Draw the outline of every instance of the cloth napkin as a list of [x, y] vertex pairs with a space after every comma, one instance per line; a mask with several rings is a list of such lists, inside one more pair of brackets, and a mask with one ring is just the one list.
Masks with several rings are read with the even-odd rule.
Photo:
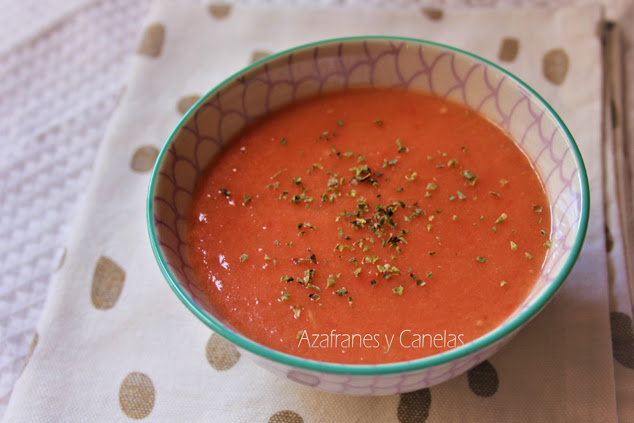
[[615, 376], [618, 412], [621, 420], [632, 419], [634, 415], [634, 403], [631, 399], [634, 392], [634, 340], [632, 322], [632, 282], [634, 282], [634, 225], [632, 221], [634, 201], [630, 169], [631, 163], [631, 145], [627, 145], [624, 124], [624, 89], [621, 30], [618, 26], [609, 23], [605, 25], [603, 37], [605, 47], [604, 52], [604, 146], [603, 150], [604, 168], [612, 170], [604, 173], [604, 195], [606, 243], [610, 300], [610, 319], [615, 367]]
[[[267, 421], [271, 422], [364, 421], [543, 421], [608, 422], [617, 420], [615, 380], [610, 333], [608, 281], [603, 201], [601, 50], [596, 28], [601, 21], [601, 9], [592, 5], [554, 10], [426, 10], [409, 12], [345, 9], [249, 8], [218, 4], [202, 5], [156, 2], [147, 19], [128, 81], [99, 153], [94, 176], [69, 242], [66, 257], [54, 278], [28, 363], [17, 383], [4, 422], [93, 421]], [[145, 201], [150, 171], [160, 147], [180, 117], [196, 99], [233, 72], [270, 53], [318, 39], [364, 34], [384, 34], [423, 38], [460, 47], [502, 64], [541, 93], [567, 122], [580, 147], [588, 169], [592, 195], [590, 224], [582, 255], [564, 287], [548, 307], [496, 356], [467, 373], [439, 386], [407, 394], [376, 398], [350, 397], [321, 392], [276, 377], [258, 367], [196, 319], [176, 298], [159, 272], [150, 248], [145, 223]], [[618, 400], [629, 400], [622, 391]]]

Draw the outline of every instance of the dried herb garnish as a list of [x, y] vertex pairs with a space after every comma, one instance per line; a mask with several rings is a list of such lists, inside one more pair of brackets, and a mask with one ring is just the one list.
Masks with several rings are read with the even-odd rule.
[[497, 219], [495, 222], [497, 224], [505, 222], [505, 221], [508, 217], [506, 213], [502, 213]]
[[423, 286], [426, 284], [423, 280], [418, 278], [414, 273], [410, 272], [409, 276], [413, 279], [417, 286]]
[[313, 201], [313, 197], [309, 197], [302, 193], [303, 194], [295, 195], [290, 199], [291, 203], [296, 204], [303, 201], [303, 202], [308, 203], [312, 202]]
[[483, 256], [479, 256], [475, 258], [475, 262], [476, 261], [480, 263], [485, 263], [487, 260], [487, 258]]
[[294, 264], [298, 264], [304, 262], [311, 262], [316, 264], [317, 263], [315, 254], [314, 253], [304, 258], [292, 258], [292, 260]]
[[405, 147], [403, 147], [400, 139], [396, 139], [395, 141], [397, 145], [398, 150], [398, 153], [402, 153], [409, 152], [409, 148]]
[[335, 294], [342, 297], [347, 295], [348, 293], [347, 289], [345, 288], [341, 288], [334, 291]]
[[304, 285], [308, 288], [313, 288], [319, 291], [320, 291], [320, 288], [315, 286], [316, 285], [312, 285], [312, 278], [315, 274], [315, 270], [313, 269], [306, 269], [304, 273], [304, 277], [302, 278], [298, 278], [297, 281], [299, 284]]
[[290, 299], [290, 294], [285, 290], [283, 290], [282, 293], [281, 298], [280, 296], [279, 301], [286, 301]]
[[371, 171], [367, 165], [368, 164], [364, 164], [359, 166], [350, 168], [349, 170], [355, 174], [354, 179], [358, 181], [358, 182], [362, 182], [370, 178], [372, 172]]
[[394, 294], [401, 296], [403, 293], [403, 286], [399, 286], [394, 288], [393, 289]]
[[301, 222], [297, 224], [297, 228], [298, 230], [304, 228], [304, 227], [315, 231], [316, 227], [312, 225], [308, 222], [302, 223], [304, 222]]
[[400, 273], [400, 271], [397, 267], [393, 266], [388, 263], [387, 263], [383, 265], [377, 265], [377, 269], [382, 276], [386, 279], [388, 279], [393, 276], [401, 274]]
[[382, 166], [382, 168], [386, 168], [388, 166], [394, 166], [398, 163], [398, 159], [392, 159], [390, 160], [384, 159]]
[[245, 263], [243, 262], [247, 261], [249, 256], [247, 254], [243, 254], [239, 257], [240, 263]]
[[225, 188], [221, 188], [220, 190], [219, 188], [219, 192], [228, 198], [231, 194], [232, 193]]
[[292, 310], [296, 319], [299, 318], [303, 309], [303, 307], [299, 305], [296, 305], [291, 307]]
[[328, 276], [327, 281], [327, 288], [329, 288], [335, 284], [336, 284], [338, 277], [339, 276], [332, 275], [332, 274]]
[[462, 172], [462, 176], [467, 180], [468, 185], [473, 186], [474, 186], [477, 180], [477, 176], [474, 175], [471, 171], [467, 169]]
[[282, 173], [286, 171], [287, 171], [287, 169], [283, 169], [277, 172], [273, 175], [272, 175], [270, 179], [274, 179]]

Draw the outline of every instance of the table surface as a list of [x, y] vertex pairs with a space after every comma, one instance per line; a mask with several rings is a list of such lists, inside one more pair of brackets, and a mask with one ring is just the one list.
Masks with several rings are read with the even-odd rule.
[[[0, 158], [0, 235], [3, 242], [0, 250], [0, 420], [4, 413], [33, 337], [38, 319], [46, 298], [49, 282], [65, 251], [64, 246], [84, 191], [87, 187], [98, 148], [124, 84], [131, 57], [135, 50], [151, 0], [59, 0], [42, 3], [36, 0], [0, 0], [0, 109], [0, 141], [4, 150]], [[634, 75], [634, 3], [627, 0], [605, 0], [607, 16], [623, 27], [625, 75]], [[356, 6], [384, 8], [420, 8], [422, 2], [414, 0], [347, 0], [342, 1], [242, 0], [238, 4], [313, 6]], [[493, 7], [499, 0], [439, 0], [424, 2], [425, 7]], [[634, 134], [634, 85], [626, 80], [627, 133]], [[540, 7], [546, 4], [565, 5], [584, 1], [560, 0], [552, 2], [515, 0], [504, 5]]]

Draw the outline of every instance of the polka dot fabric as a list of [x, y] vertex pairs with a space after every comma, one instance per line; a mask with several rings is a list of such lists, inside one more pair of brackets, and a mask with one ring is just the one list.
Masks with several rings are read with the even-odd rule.
[[[58, 412], [72, 413], [68, 421], [261, 421], [275, 423], [335, 421], [437, 422], [442, 421], [615, 421], [611, 344], [615, 344], [615, 358], [626, 366], [632, 362], [631, 321], [620, 315], [612, 315], [612, 340], [609, 331], [603, 226], [591, 226], [585, 256], [559, 296], [548, 309], [498, 354], [446, 383], [413, 392], [382, 397], [349, 397], [324, 393], [292, 381], [310, 382], [311, 375], [301, 371], [281, 379], [255, 365], [251, 357], [199, 323], [171, 292], [154, 261], [145, 230], [145, 200], [149, 174], [164, 140], [184, 113], [215, 84], [246, 65], [294, 45], [337, 36], [357, 35], [370, 32], [430, 39], [462, 47], [502, 64], [518, 74], [549, 100], [569, 124], [587, 158], [598, 157], [600, 79], [599, 44], [593, 32], [601, 12], [593, 7], [563, 9], [555, 12], [526, 11], [521, 23], [509, 18], [509, 11], [481, 10], [476, 21], [468, 11], [424, 7], [416, 13], [390, 11], [249, 9], [227, 3], [193, 4], [156, 3], [139, 34], [133, 68], [99, 154], [94, 180], [89, 188], [62, 266], [57, 272], [31, 356], [18, 383], [6, 422], [37, 421]], [[601, 165], [592, 162], [591, 179], [600, 181]], [[593, 207], [594, 222], [603, 222], [600, 205]], [[569, 36], [558, 28], [563, 23], [577, 29]], [[487, 36], [474, 36], [482, 26], [477, 22], [487, 22]], [[407, 375], [395, 375], [399, 383], [408, 383]], [[543, 32], [534, 37], [536, 26]], [[591, 188], [600, 194], [600, 185]]]

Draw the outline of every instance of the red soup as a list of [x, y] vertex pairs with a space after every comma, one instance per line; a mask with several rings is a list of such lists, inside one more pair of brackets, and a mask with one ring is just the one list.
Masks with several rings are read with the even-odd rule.
[[189, 218], [189, 254], [198, 282], [217, 311], [239, 332], [262, 345], [297, 356], [328, 362], [367, 364], [402, 361], [427, 356], [460, 346], [492, 330], [513, 312], [533, 288], [550, 245], [550, 210], [539, 175], [521, 150], [505, 133], [476, 113], [460, 105], [431, 96], [398, 90], [366, 90], [347, 91], [313, 98], [284, 109], [249, 127], [219, 154], [197, 186]]

